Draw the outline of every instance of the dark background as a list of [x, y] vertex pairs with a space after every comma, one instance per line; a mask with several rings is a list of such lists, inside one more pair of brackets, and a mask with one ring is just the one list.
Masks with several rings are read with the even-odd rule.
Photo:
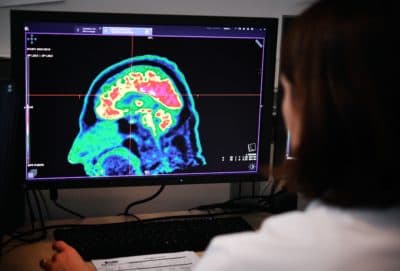
[[[129, 57], [149, 54], [163, 56], [176, 63], [185, 77], [194, 97], [195, 107], [199, 113], [200, 121], [199, 132], [200, 140], [207, 163], [205, 170], [217, 171], [236, 170], [248, 170], [248, 162], [236, 163], [220, 163], [221, 156], [240, 155], [247, 153], [247, 143], [257, 142], [257, 133], [259, 114], [259, 96], [229, 96], [229, 94], [258, 94], [260, 87], [261, 58], [262, 50], [253, 39], [246, 40], [240, 39], [160, 38], [148, 39], [144, 37], [137, 37], [133, 39], [129, 37], [81, 36], [70, 36], [36, 35], [37, 41], [30, 47], [42, 47], [51, 48], [55, 58], [30, 58], [30, 94], [51, 94], [47, 96], [30, 97], [30, 103], [34, 108], [30, 113], [30, 129], [31, 163], [45, 163], [45, 168], [38, 168], [39, 177], [64, 176], [85, 176], [81, 165], [70, 165], [67, 161], [67, 155], [79, 130], [78, 119], [82, 109], [83, 99], [95, 77], [105, 68]], [[207, 94], [222, 94], [218, 96], [207, 96]]]

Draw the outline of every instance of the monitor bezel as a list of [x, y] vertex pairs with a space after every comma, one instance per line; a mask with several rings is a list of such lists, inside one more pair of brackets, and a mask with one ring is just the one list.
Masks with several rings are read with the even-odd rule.
[[[15, 149], [17, 157], [17, 165], [15, 165], [15, 178], [21, 180], [21, 184], [28, 189], [77, 188], [127, 186], [134, 186], [186, 184], [226, 183], [262, 181], [266, 179], [262, 174], [262, 168], [269, 163], [272, 125], [272, 115], [276, 52], [278, 22], [278, 18], [235, 17], [215, 16], [143, 14], [111, 13], [82, 12], [39, 11], [11, 10], [11, 48], [12, 70], [12, 83], [19, 105], [15, 110], [19, 120], [17, 126], [17, 130], [13, 131], [15, 140]], [[259, 167], [257, 173], [238, 173], [173, 176], [158, 175], [154, 176], [118, 178], [104, 177], [73, 180], [69, 179], [53, 181], [49, 180], [27, 181], [25, 177], [25, 150], [24, 125], [25, 121], [24, 106], [24, 83], [25, 79], [24, 68], [23, 27], [25, 22], [64, 22], [118, 24], [143, 24], [156, 25], [160, 24], [197, 26], [213, 26], [218, 25], [230, 27], [245, 25], [249, 25], [266, 28], [268, 32], [268, 39], [266, 43], [265, 52], [270, 55], [264, 58], [264, 64], [265, 74], [271, 75], [263, 78], [263, 88], [262, 103], [263, 107], [261, 121], [261, 138], [259, 150]]]

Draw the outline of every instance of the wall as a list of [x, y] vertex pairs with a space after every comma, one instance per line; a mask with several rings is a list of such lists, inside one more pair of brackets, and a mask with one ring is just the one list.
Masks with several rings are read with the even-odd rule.
[[[51, 4], [32, 5], [17, 7], [21, 9], [44, 10], [80, 11], [91, 11], [131, 13], [177, 14], [204, 15], [243, 16], [256, 17], [280, 17], [284, 15], [296, 14], [307, 6], [310, 1], [300, 0], [204, 0], [117, 0], [110, 1], [104, 0], [65, 0], [66, 1]], [[155, 192], [159, 187], [127, 187], [123, 188], [109, 188], [70, 190], [62, 190], [59, 194], [59, 201], [70, 208], [88, 216], [113, 215], [121, 212], [127, 203], [149, 196]], [[179, 210], [185, 209], [202, 204], [223, 201], [230, 197], [230, 184], [209, 184], [207, 185], [195, 185], [169, 186], [157, 199], [131, 210], [138, 213]], [[10, 49], [9, 8], [0, 8], [0, 56], [9, 57]], [[68, 217], [65, 213], [49, 204], [50, 218]], [[45, 197], [48, 202], [48, 192], [44, 191]]]

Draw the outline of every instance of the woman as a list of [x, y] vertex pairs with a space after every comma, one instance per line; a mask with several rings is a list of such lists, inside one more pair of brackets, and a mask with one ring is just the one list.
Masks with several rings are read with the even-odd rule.
[[[392, 177], [397, 168], [397, 158], [400, 149], [398, 141], [399, 117], [397, 70], [399, 46], [398, 42], [394, 1], [340, 1], [326, 0], [315, 3], [298, 17], [283, 43], [281, 66], [281, 83], [284, 90], [283, 112], [286, 124], [291, 134], [291, 146], [296, 159], [285, 167], [290, 185], [312, 201], [304, 212], [292, 212], [267, 219], [257, 232], [220, 236], [213, 240], [196, 267], [195, 271], [218, 270], [222, 271], [247, 270], [400, 270], [400, 187], [398, 179]], [[62, 242], [55, 242], [54, 247], [57, 252], [52, 259], [41, 263], [45, 270], [87, 270], [88, 268], [74, 249]]]

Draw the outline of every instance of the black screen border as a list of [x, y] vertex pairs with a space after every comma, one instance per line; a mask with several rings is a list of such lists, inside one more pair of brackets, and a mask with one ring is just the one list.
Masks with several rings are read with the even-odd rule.
[[[13, 178], [28, 189], [84, 188], [99, 187], [160, 185], [183, 184], [228, 183], [261, 181], [265, 180], [261, 169], [269, 163], [272, 123], [273, 93], [275, 73], [275, 68], [278, 22], [277, 18], [236, 17], [214, 16], [176, 15], [142, 14], [108, 13], [41, 11], [11, 10], [11, 48], [12, 70], [12, 82], [18, 105], [15, 109], [17, 118], [16, 129], [13, 133], [16, 159], [15, 165], [10, 165], [14, 172]], [[24, 128], [25, 124], [24, 101], [25, 76], [24, 65], [24, 22], [67, 22], [117, 24], [145, 24], [154, 25], [163, 24], [189, 26], [197, 25], [206, 26], [220, 25], [233, 27], [249, 25], [267, 29], [268, 37], [266, 41], [264, 64], [264, 74], [263, 83], [263, 90], [262, 101], [263, 107], [261, 121], [261, 137], [259, 151], [259, 167], [257, 173], [216, 174], [179, 176], [166, 176], [162, 175], [154, 176], [118, 178], [107, 177], [103, 178], [88, 177], [87, 179], [54, 181], [49, 180], [29, 181], [25, 180], [25, 147]]]

